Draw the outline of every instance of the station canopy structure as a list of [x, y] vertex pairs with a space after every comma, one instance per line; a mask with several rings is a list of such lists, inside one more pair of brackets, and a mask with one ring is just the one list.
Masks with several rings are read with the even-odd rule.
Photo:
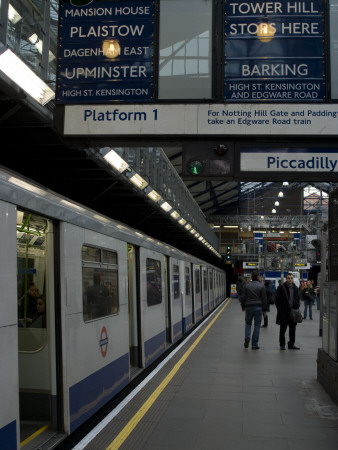
[[[53, 123], [53, 102], [43, 107], [35, 104], [13, 83], [3, 77], [0, 81], [0, 123], [3, 146], [1, 165], [71, 199], [110, 217], [125, 223], [167, 243], [214, 263], [221, 262], [218, 246], [218, 238], [210, 226], [214, 222], [231, 223], [247, 220], [252, 221], [254, 210], [248, 215], [242, 204], [255, 198], [257, 202], [269, 192], [279, 188], [282, 183], [266, 182], [244, 182], [216, 180], [205, 180], [187, 181], [182, 179], [182, 149], [179, 145], [164, 147], [123, 147], [120, 142], [118, 148], [108, 142], [100, 143], [93, 141], [67, 142], [56, 132]], [[104, 157], [111, 149], [115, 150], [128, 165], [128, 169], [122, 173], [112, 169]], [[152, 189], [173, 207], [169, 212], [160, 207], [161, 202], [155, 203], [148, 195]], [[328, 194], [334, 189], [335, 183], [313, 183], [319, 190]], [[147, 188], [141, 189], [131, 182], [132, 175], [138, 173], [146, 183]], [[178, 222], [183, 217], [197, 232], [197, 237]], [[284, 215], [271, 215], [270, 221], [286, 223]], [[305, 187], [308, 183], [289, 183], [288, 190]], [[178, 213], [178, 218], [171, 215], [174, 211]], [[204, 245], [200, 236], [210, 245]]]
[[[223, 223], [251, 221], [253, 216], [259, 217], [260, 207], [268, 204], [269, 191], [272, 196], [282, 183], [266, 182], [249, 182], [218, 180], [183, 180], [182, 175], [182, 148], [180, 143], [171, 142], [165, 146], [153, 146], [141, 141], [138, 146], [128, 147], [129, 143], [106, 139], [101, 142], [87, 139], [77, 140], [65, 140], [57, 133], [53, 120], [54, 103], [52, 99], [43, 107], [25, 93], [20, 87], [0, 70], [0, 125], [2, 144], [1, 165], [71, 199], [110, 217], [116, 219], [183, 250], [216, 263], [220, 261], [218, 238], [210, 225], [217, 221]], [[50, 28], [51, 51], [56, 51], [57, 13], [58, 1], [52, 0]], [[110, 150], [115, 150], [127, 165], [123, 172], [113, 169], [105, 157]], [[26, 41], [20, 48], [22, 60], [35, 61], [37, 40], [33, 40], [29, 45]], [[275, 223], [280, 225], [285, 222], [285, 215], [291, 218], [291, 210], [277, 215], [265, 214], [267, 224]], [[15, 20], [9, 23], [8, 42], [10, 47], [14, 47], [17, 39]], [[312, 185], [328, 195], [335, 187], [334, 183], [318, 182]], [[31, 5], [25, 8], [25, 15], [31, 19], [39, 11]], [[305, 187], [309, 183], [293, 182], [288, 185], [288, 191]], [[143, 180], [141, 188], [132, 182], [134, 175], [139, 175]], [[154, 190], [162, 199], [156, 202], [149, 194]], [[0, 55], [6, 51], [4, 44], [0, 42]], [[167, 202], [172, 209], [166, 210], [162, 207]], [[55, 56], [49, 63], [56, 64]], [[299, 223], [305, 223], [300, 216]], [[254, 208], [248, 207], [254, 203]]]

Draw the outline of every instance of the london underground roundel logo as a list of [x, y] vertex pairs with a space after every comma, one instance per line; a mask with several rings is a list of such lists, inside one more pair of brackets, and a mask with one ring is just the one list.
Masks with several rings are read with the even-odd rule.
[[99, 343], [102, 356], [105, 357], [107, 353], [108, 347], [108, 337], [106, 327], [102, 327], [101, 333], [100, 335], [100, 339]]

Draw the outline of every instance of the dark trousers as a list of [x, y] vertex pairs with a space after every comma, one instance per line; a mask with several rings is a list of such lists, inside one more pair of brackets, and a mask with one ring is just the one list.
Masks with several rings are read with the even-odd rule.
[[290, 321], [286, 322], [283, 321], [281, 325], [280, 326], [280, 332], [279, 336], [280, 346], [285, 346], [285, 335], [287, 328], [288, 326], [289, 328], [289, 340], [288, 345], [291, 346], [295, 344], [296, 323]]

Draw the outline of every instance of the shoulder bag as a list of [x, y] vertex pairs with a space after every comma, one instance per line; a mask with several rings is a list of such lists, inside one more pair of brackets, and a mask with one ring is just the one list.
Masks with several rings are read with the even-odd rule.
[[299, 309], [291, 309], [290, 314], [290, 320], [295, 323], [302, 323], [303, 319], [302, 315]]

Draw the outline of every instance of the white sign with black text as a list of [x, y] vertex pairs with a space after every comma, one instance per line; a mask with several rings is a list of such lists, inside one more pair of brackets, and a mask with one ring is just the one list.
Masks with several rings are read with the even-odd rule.
[[287, 135], [324, 135], [334, 136], [338, 134], [338, 105], [332, 104], [216, 104], [174, 104], [166, 105], [154, 104], [150, 105], [140, 104], [127, 105], [123, 104], [103, 105], [65, 105], [64, 135], [69, 136], [79, 135], [84, 136], [92, 136], [99, 135], [104, 136], [161, 135], [165, 136], [172, 135], [213, 135], [239, 135], [243, 136], [256, 135], [274, 136]]

